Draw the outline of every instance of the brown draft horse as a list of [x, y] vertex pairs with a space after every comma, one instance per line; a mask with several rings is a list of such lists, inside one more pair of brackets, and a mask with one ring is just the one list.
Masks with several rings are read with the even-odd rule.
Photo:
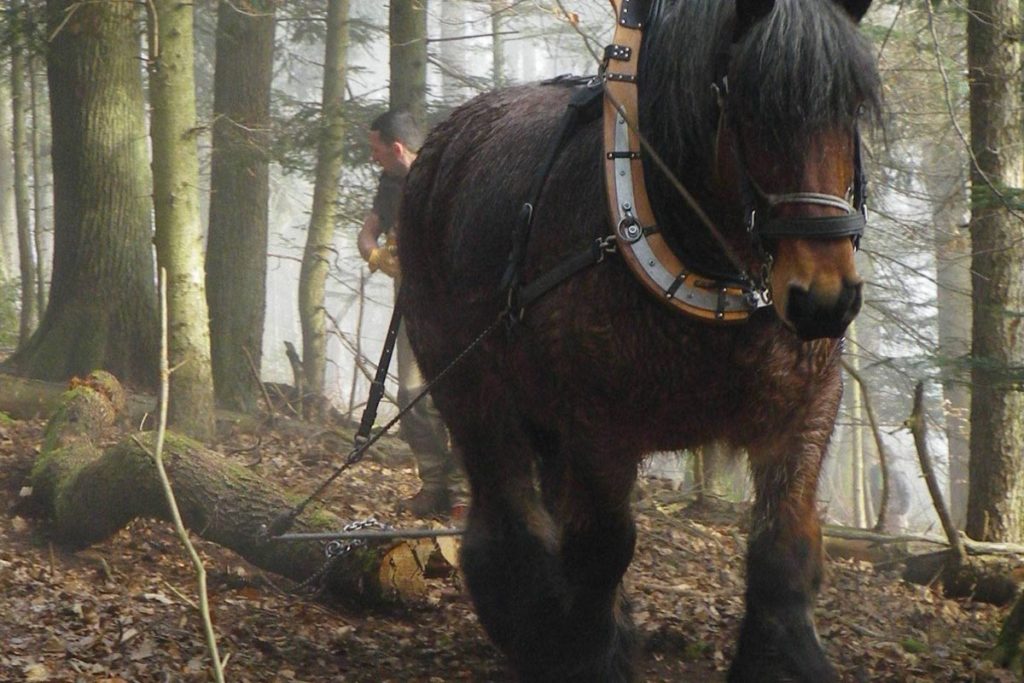
[[[848, 236], [784, 234], [757, 242], [746, 231], [743, 182], [754, 189], [755, 211], [774, 219], [820, 219], [843, 213], [836, 205], [798, 200], [769, 201], [781, 195], [852, 197], [859, 164], [857, 121], [877, 112], [880, 103], [878, 70], [856, 26], [871, 0], [654, 0], [645, 31], [638, 79], [640, 126], [646, 138], [709, 215], [749, 272], [763, 272], [774, 302], [738, 325], [715, 325], [680, 314], [643, 289], [617, 254], [563, 282], [526, 310], [522, 323], [487, 337], [432, 393], [463, 453], [473, 493], [461, 562], [481, 623], [524, 681], [632, 681], [635, 642], [620, 581], [633, 555], [636, 534], [628, 499], [644, 454], [725, 442], [748, 453], [757, 493], [747, 559], [746, 612], [729, 678], [733, 681], [836, 681], [816, 632], [811, 611], [824, 571], [815, 487], [840, 400], [839, 337], [860, 306], [861, 283], [854, 266], [855, 241]], [[542, 83], [485, 94], [458, 109], [432, 132], [409, 176], [401, 214], [404, 281], [400, 302], [415, 351], [428, 378], [435, 376], [504, 310], [508, 294], [500, 286], [517, 220], [534, 174], [552, 144], [573, 87]], [[604, 191], [601, 123], [595, 119], [574, 133], [557, 156], [538, 204], [522, 271], [528, 283], [612, 230]], [[647, 185], [659, 228], [689, 268], [721, 279], [740, 278], [725, 251], [662, 172], [644, 157]], [[712, 88], [724, 66], [728, 89]]]

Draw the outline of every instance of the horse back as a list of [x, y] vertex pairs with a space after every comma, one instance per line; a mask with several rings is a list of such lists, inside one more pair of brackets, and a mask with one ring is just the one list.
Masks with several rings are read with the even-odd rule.
[[[564, 85], [526, 85], [485, 94], [454, 110], [450, 116], [431, 131], [408, 176], [400, 215], [401, 235], [399, 250], [403, 271], [402, 304], [406, 317], [414, 321], [422, 317], [438, 318], [447, 310], [464, 324], [474, 309], [492, 315], [504, 297], [498, 286], [508, 263], [513, 231], [521, 224], [522, 205], [529, 200], [530, 187], [558, 133], [563, 112], [574, 90]], [[573, 136], [559, 154], [536, 210], [533, 231], [541, 236], [532, 241], [524, 272], [527, 276], [547, 266], [548, 257], [558, 259], [583, 235], [607, 229], [603, 208], [603, 185], [600, 176], [600, 122], [594, 122]], [[593, 215], [584, 218], [566, 206], [578, 206], [580, 192], [592, 195]], [[566, 202], [568, 192], [575, 201]]]

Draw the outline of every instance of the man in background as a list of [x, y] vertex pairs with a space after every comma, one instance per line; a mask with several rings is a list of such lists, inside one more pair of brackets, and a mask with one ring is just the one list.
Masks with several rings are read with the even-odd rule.
[[[390, 111], [376, 118], [370, 126], [369, 138], [372, 159], [382, 170], [372, 209], [366, 218], [358, 236], [358, 250], [372, 272], [381, 271], [394, 279], [396, 296], [400, 283], [400, 271], [396, 250], [399, 229], [397, 224], [398, 210], [406, 176], [423, 141], [423, 135], [409, 112]], [[422, 487], [417, 494], [401, 503], [399, 507], [418, 517], [425, 517], [440, 513], [460, 516], [468, 501], [467, 488], [460, 464], [450, 448], [447, 430], [431, 399], [428, 395], [412, 408], [400, 421], [400, 435], [409, 444], [417, 464]], [[416, 362], [403, 323], [399, 329], [396, 342], [399, 408], [404, 408], [426, 386]], [[381, 235], [386, 237], [385, 245], [380, 244]]]

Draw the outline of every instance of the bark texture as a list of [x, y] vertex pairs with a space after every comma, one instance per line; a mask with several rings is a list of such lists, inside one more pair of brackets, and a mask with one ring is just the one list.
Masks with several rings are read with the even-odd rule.
[[[0, 164], [0, 240], [2, 251], [0, 255], [0, 281], [6, 282], [16, 270], [17, 257], [16, 250], [17, 242], [13, 182], [13, 170], [10, 164]], [[12, 159], [12, 137], [10, 128], [11, 110], [10, 81], [6, 78], [0, 78], [0, 158]]]
[[[62, 542], [79, 547], [102, 541], [138, 517], [170, 520], [153, 457], [154, 432], [124, 436], [113, 446], [99, 446], [115, 439], [125, 429], [120, 423], [126, 396], [114, 377], [100, 372], [65, 394], [48, 425], [41, 450], [31, 475], [34, 504], [50, 518], [54, 533]], [[260, 531], [293, 506], [296, 498], [271, 485], [258, 473], [230, 460], [185, 437], [168, 433], [163, 458], [186, 527], [202, 537], [237, 552], [258, 567], [300, 582], [324, 568], [324, 555], [318, 543], [267, 542]], [[423, 593], [422, 568], [427, 563], [420, 543], [390, 543], [350, 553], [332, 567], [324, 581], [331, 598], [361, 602], [412, 598]], [[301, 515], [289, 531], [299, 533], [338, 531], [344, 522], [326, 511], [313, 511]]]
[[112, 371], [129, 384], [151, 386], [156, 379], [157, 323], [152, 252], [150, 182], [136, 13], [138, 5], [128, 0], [84, 4], [73, 0], [48, 0], [47, 9], [51, 40], [47, 58], [51, 113], [54, 196], [54, 246], [52, 280], [46, 315], [29, 343], [8, 362], [8, 367], [38, 379], [61, 380], [100, 368]]
[[407, 110], [421, 123], [426, 121], [427, 57], [427, 0], [392, 0], [389, 5], [390, 67], [390, 109], [395, 110]]
[[210, 359], [209, 321], [203, 274], [203, 238], [199, 207], [199, 173], [194, 75], [193, 5], [175, 0], [156, 0], [153, 4], [154, 39], [150, 53], [152, 114], [151, 131], [153, 154], [153, 189], [158, 263], [166, 272], [169, 324], [169, 361], [173, 371], [170, 384], [169, 421], [179, 431], [200, 438], [209, 438], [214, 434], [213, 387]]
[[36, 279], [36, 314], [41, 318], [46, 306], [47, 276], [44, 219], [44, 210], [46, 177], [42, 158], [40, 137], [45, 125], [45, 116], [42, 111], [39, 60], [36, 55], [32, 55], [29, 60], [30, 105], [32, 116], [31, 148], [33, 188], [33, 238], [36, 261], [35, 275]]
[[19, 336], [19, 346], [25, 346], [37, 324], [36, 265], [35, 249], [32, 234], [30, 207], [29, 172], [30, 153], [27, 126], [29, 104], [26, 84], [29, 76], [28, 61], [26, 57], [24, 32], [26, 27], [25, 4], [19, 0], [15, 0], [11, 4], [13, 12], [11, 58], [12, 132], [14, 167], [14, 185], [20, 277], [21, 305]]
[[1021, 541], [1024, 537], [1024, 399], [1021, 373], [1024, 366], [1024, 339], [1021, 335], [1024, 318], [1024, 280], [1021, 276], [1021, 265], [1024, 261], [1024, 228], [1018, 194], [1024, 185], [1024, 136], [1021, 123], [1021, 54], [1020, 33], [1021, 9], [1019, 0], [971, 0], [968, 13], [968, 54], [972, 150], [975, 160], [971, 173], [972, 197], [971, 237], [972, 241], [973, 340], [971, 451], [967, 533], [978, 540]]
[[256, 1], [241, 7], [228, 1], [219, 3], [216, 43], [210, 213], [206, 261], [206, 294], [209, 307], [212, 372], [217, 403], [228, 408], [252, 413], [257, 407], [259, 399], [258, 377], [254, 377], [249, 358], [258, 374], [261, 367], [263, 330], [265, 317], [268, 232], [270, 94], [272, 75], [275, 1]]

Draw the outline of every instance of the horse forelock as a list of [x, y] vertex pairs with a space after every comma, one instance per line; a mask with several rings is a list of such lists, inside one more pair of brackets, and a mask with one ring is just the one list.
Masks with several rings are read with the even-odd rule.
[[[827, 127], [852, 127], [862, 112], [873, 122], [880, 120], [881, 104], [880, 80], [872, 51], [852, 20], [838, 4], [829, 0], [776, 0], [774, 9], [748, 31], [732, 49], [729, 83], [729, 108], [758, 138], [756, 142], [779, 153], [799, 155], [807, 137]], [[711, 86], [732, 38], [735, 4], [718, 0], [677, 0], [650, 19], [645, 39], [640, 76], [641, 122], [661, 145], [664, 157], [707, 167], [710, 163], [718, 110]]]
[[836, 2], [822, 0], [777, 0], [773, 11], [750, 30], [735, 47], [730, 73], [729, 108], [761, 147], [799, 161], [809, 136], [828, 129], [852, 129], [862, 117], [878, 122], [881, 109], [881, 87], [874, 56], [867, 41], [859, 32], [856, 25]]

